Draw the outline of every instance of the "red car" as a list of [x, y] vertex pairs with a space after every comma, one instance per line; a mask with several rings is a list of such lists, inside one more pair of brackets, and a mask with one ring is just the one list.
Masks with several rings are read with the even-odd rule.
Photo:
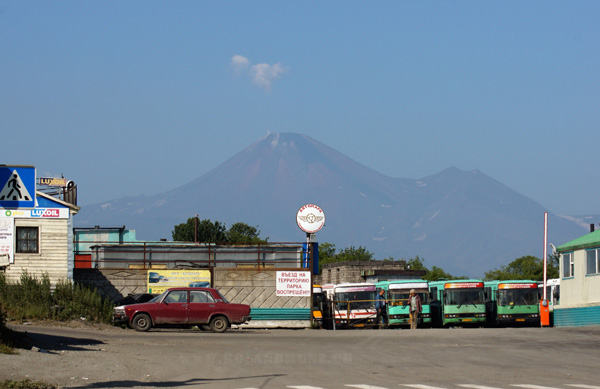
[[215, 332], [224, 332], [233, 324], [242, 324], [250, 321], [250, 306], [245, 304], [237, 304], [229, 303], [226, 299], [218, 290], [211, 288], [181, 287], [177, 288], [171, 288], [148, 302], [114, 307], [113, 318], [115, 323], [126, 323], [138, 331], [148, 331], [151, 327], [181, 325], [199, 325], [203, 329], [209, 329]]

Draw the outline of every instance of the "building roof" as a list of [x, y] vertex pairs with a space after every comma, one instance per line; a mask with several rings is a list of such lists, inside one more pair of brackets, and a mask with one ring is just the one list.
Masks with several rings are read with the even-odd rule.
[[39, 191], [36, 191], [37, 200], [38, 204], [37, 206], [43, 207], [52, 206], [56, 206], [48, 203], [54, 203], [66, 208], [69, 208], [73, 214], [79, 213], [80, 207], [69, 203], [57, 198], [44, 193]]
[[600, 229], [595, 231], [587, 234], [569, 242], [557, 247], [557, 251], [561, 253], [581, 249], [583, 249], [600, 246]]

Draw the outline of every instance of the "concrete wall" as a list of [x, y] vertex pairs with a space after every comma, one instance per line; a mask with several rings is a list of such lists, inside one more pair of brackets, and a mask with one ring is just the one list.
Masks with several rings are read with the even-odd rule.
[[322, 284], [330, 284], [351, 283], [370, 282], [374, 283], [379, 281], [405, 279], [418, 279], [425, 275], [425, 271], [418, 271], [406, 269], [406, 261], [350, 261], [348, 262], [341, 262], [329, 263], [322, 266], [321, 274], [315, 277], [315, 283]]
[[[276, 297], [276, 271], [286, 269], [260, 268], [214, 268], [213, 273], [213, 286], [218, 289], [230, 302], [250, 305], [254, 319], [250, 323], [251, 327], [267, 327], [306, 328], [310, 326], [310, 310], [312, 306], [311, 297]], [[98, 290], [103, 296], [107, 296], [115, 302], [132, 293], [145, 293], [147, 289], [148, 270], [134, 269], [74, 269], [74, 276], [76, 281], [90, 286]], [[299, 271], [295, 267], [293, 271]]]
[[116, 302], [130, 294], [146, 293], [147, 290], [148, 270], [128, 269], [101, 270], [99, 269], [74, 269], [74, 279], [75, 281], [89, 286], [98, 290], [101, 295], [107, 297]]
[[[247, 268], [243, 269], [235, 268], [216, 268], [213, 274], [214, 280], [214, 286], [222, 292], [225, 297], [232, 301], [248, 304], [253, 308], [311, 308], [311, 301], [310, 297], [280, 297], [276, 296], [276, 271], [285, 269], [259, 269]], [[296, 267], [293, 271], [299, 271]]]

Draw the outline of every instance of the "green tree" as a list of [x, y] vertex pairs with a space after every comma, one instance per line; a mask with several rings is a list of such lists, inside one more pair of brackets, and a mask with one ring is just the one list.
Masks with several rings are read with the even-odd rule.
[[547, 279], [558, 278], [559, 278], [559, 264], [560, 254], [558, 253], [554, 253], [548, 256], [547, 265]]
[[322, 243], [320, 243], [318, 247], [319, 255], [319, 262], [322, 263], [328, 263], [333, 262], [335, 261], [336, 249], [334, 244], [326, 242]]
[[374, 254], [370, 252], [365, 248], [361, 246], [357, 247], [351, 246], [341, 250], [336, 256], [336, 262], [355, 261], [368, 261], [373, 260]]
[[260, 238], [260, 232], [257, 227], [250, 226], [244, 223], [239, 222], [232, 225], [227, 232], [227, 241], [231, 243], [248, 244], [254, 244], [265, 243], [268, 241]]
[[[539, 281], [543, 280], [543, 260], [533, 256], [523, 256], [498, 269], [491, 270], [485, 273], [484, 280], [530, 280]], [[558, 278], [558, 255], [552, 255], [548, 257], [547, 270], [547, 278]]]
[[374, 254], [370, 252], [365, 248], [361, 246], [357, 248], [353, 246], [343, 249], [336, 253], [336, 249], [334, 244], [326, 242], [319, 244], [319, 266], [321, 271], [323, 265], [327, 263], [351, 261], [366, 261], [373, 260]]
[[424, 279], [428, 281], [450, 280], [457, 279], [467, 279], [465, 278], [467, 277], [463, 276], [458, 277], [446, 272], [441, 268], [436, 266], [433, 266], [431, 270], [428, 270], [426, 274], [423, 278]]
[[193, 242], [195, 238], [194, 230], [195, 226], [195, 218], [188, 218], [187, 222], [179, 224], [174, 226], [172, 233], [172, 237], [174, 241]]
[[407, 265], [407, 268], [411, 270], [428, 270], [424, 264], [424, 259], [420, 258], [417, 254], [417, 256], [413, 258], [406, 261]]
[[464, 275], [459, 277], [446, 272], [442, 268], [435, 266], [430, 270], [424, 265], [425, 259], [421, 258], [417, 255], [417, 256], [407, 261], [407, 266], [410, 266], [410, 270], [425, 270], [426, 274], [421, 278], [428, 281], [435, 281], [447, 279], [447, 280], [456, 279], [467, 279]]
[[268, 239], [261, 239], [258, 227], [254, 227], [242, 222], [234, 223], [228, 230], [225, 224], [218, 221], [213, 222], [209, 219], [199, 220], [196, 218], [189, 218], [186, 222], [175, 226], [172, 235], [174, 241], [194, 242], [192, 241], [211, 243], [228, 243], [251, 244], [266, 243]]
[[219, 221], [211, 222], [209, 219], [199, 220], [193, 217], [188, 219], [187, 222], [175, 226], [172, 235], [174, 241], [195, 242], [220, 243], [227, 242], [227, 232], [225, 224], [221, 223]]

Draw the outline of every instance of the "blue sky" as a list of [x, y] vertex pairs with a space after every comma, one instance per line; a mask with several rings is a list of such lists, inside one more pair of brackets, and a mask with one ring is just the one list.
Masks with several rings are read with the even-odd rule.
[[149, 195], [172, 189], [206, 173], [269, 132], [301, 132], [392, 178], [422, 178], [452, 166], [466, 170], [477, 169], [560, 214], [600, 214], [600, 176], [597, 159], [600, 130], [600, 1], [516, 1], [386, 1], [378, 2], [192, 1], [62, 2], [0, 0], [0, 133], [4, 142], [0, 164], [35, 164], [39, 176], [64, 176], [78, 183], [80, 206], [126, 196]]

